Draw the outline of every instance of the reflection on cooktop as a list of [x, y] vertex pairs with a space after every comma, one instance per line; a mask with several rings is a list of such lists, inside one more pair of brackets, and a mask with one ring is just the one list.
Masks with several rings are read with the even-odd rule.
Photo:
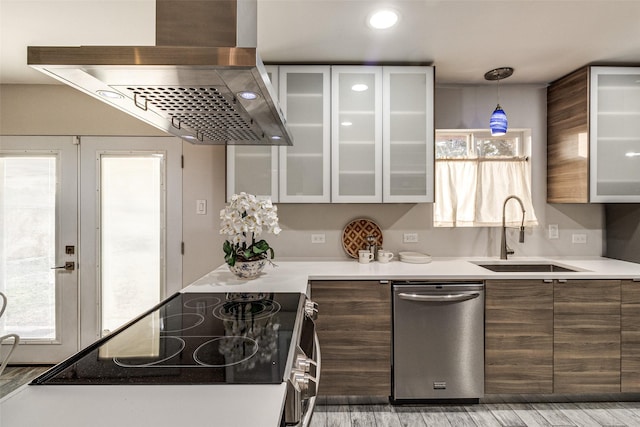
[[232, 383], [273, 384], [282, 382], [296, 318], [301, 301], [301, 293], [236, 293], [230, 294], [188, 293], [176, 295], [123, 329], [101, 340], [39, 377], [33, 382], [47, 384], [193, 384]]

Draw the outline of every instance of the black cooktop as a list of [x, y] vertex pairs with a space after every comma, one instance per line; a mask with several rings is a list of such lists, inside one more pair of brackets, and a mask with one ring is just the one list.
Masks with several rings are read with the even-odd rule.
[[109, 385], [128, 384], [275, 384], [282, 383], [297, 315], [304, 301], [301, 293], [178, 293], [122, 328], [54, 367], [34, 380], [31, 384], [74, 384], [78, 385], [97, 384]]

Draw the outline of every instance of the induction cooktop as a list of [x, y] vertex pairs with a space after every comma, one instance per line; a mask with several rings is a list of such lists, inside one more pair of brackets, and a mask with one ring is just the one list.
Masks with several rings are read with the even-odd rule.
[[301, 293], [177, 293], [128, 324], [47, 371], [33, 381], [31, 385], [58, 384], [94, 385], [145, 384], [279, 384], [285, 376], [292, 338], [298, 329], [305, 298]]

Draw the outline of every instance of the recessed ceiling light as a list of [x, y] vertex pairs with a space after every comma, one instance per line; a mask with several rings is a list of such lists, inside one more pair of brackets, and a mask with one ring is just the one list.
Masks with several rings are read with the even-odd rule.
[[368, 23], [371, 28], [378, 29], [387, 29], [393, 26], [398, 22], [399, 18], [398, 13], [393, 10], [389, 9], [383, 9], [374, 12], [369, 16]]
[[352, 91], [361, 92], [366, 91], [368, 88], [369, 87], [365, 84], [359, 83], [361, 84], [355, 84], [351, 87]]

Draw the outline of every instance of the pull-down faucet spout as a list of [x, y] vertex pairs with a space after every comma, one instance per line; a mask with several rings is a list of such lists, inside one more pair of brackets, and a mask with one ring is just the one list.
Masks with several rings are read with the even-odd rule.
[[517, 200], [520, 205], [522, 212], [522, 219], [520, 228], [519, 239], [519, 243], [524, 243], [524, 230], [525, 210], [524, 205], [521, 199], [514, 195], [509, 195], [505, 200], [503, 204], [502, 217], [501, 247], [500, 259], [506, 260], [510, 254], [514, 254], [514, 250], [509, 248], [506, 242], [506, 223], [505, 214], [507, 202], [511, 199]]

